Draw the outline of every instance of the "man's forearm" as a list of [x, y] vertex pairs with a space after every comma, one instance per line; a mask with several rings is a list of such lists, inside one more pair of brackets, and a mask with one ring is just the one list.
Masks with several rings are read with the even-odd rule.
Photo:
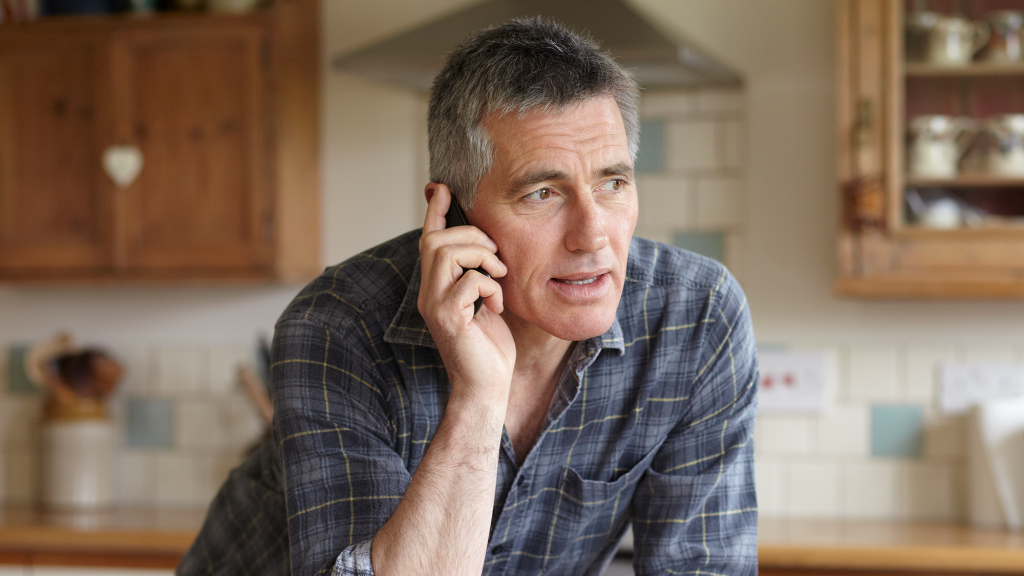
[[379, 575], [404, 574], [443, 575], [480, 574], [485, 556], [493, 503], [504, 411], [478, 404], [470, 406], [449, 404], [445, 416], [396, 511], [373, 539], [372, 558], [375, 573]]

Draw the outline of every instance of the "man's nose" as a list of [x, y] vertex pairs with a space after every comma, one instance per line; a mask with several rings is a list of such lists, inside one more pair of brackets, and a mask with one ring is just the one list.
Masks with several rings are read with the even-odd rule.
[[604, 215], [600, 207], [591, 195], [583, 195], [572, 206], [569, 228], [566, 232], [566, 246], [568, 250], [573, 251], [596, 252], [608, 245], [609, 240], [604, 221]]

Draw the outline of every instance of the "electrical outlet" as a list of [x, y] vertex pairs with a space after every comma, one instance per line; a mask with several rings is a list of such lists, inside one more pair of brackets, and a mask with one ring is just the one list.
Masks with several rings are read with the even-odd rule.
[[1024, 365], [1011, 363], [951, 362], [940, 364], [939, 377], [940, 382], [939, 405], [942, 411], [951, 414], [964, 414], [973, 406], [986, 401], [1024, 395]]
[[759, 386], [759, 412], [781, 412], [820, 413], [826, 409], [827, 372], [826, 367], [826, 354], [822, 352], [799, 352], [763, 351], [758, 354], [760, 375]]

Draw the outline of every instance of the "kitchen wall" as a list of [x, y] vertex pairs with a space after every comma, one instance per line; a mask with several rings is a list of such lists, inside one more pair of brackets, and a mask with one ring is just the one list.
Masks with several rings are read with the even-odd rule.
[[[831, 362], [830, 410], [819, 416], [765, 416], [757, 426], [758, 482], [763, 512], [776, 515], [897, 518], [958, 518], [963, 516], [964, 452], [961, 419], [940, 416], [934, 408], [934, 367], [942, 358], [1024, 360], [1024, 334], [1019, 330], [1024, 304], [1013, 302], [872, 302], [833, 297], [838, 206], [835, 181], [834, 4], [820, 0], [635, 0], [635, 4], [667, 29], [682, 32], [743, 74], [747, 81], [741, 93], [648, 94], [643, 110], [650, 135], [661, 129], [661, 163], [641, 175], [642, 233], [667, 241], [692, 242], [696, 231], [721, 240], [721, 258], [733, 269], [747, 292], [760, 345], [764, 348], [824, 350]], [[193, 505], [209, 497], [227, 466], [259, 432], [259, 421], [232, 378], [235, 365], [251, 361], [254, 337], [271, 331], [274, 319], [299, 286], [196, 288], [76, 288], [0, 287], [0, 349], [69, 329], [81, 340], [106, 345], [127, 360], [129, 372], [115, 410], [123, 424], [122, 491], [125, 501]], [[325, 265], [420, 224], [425, 168], [423, 98], [329, 70], [330, 57], [470, 3], [465, 0], [360, 2], [323, 2], [323, 252]], [[31, 430], [38, 403], [32, 395], [0, 392], [0, 496], [9, 501], [28, 501], [36, 490]], [[874, 443], [894, 414], [923, 434], [920, 452], [881, 457]], [[138, 414], [158, 414], [171, 421], [171, 442], [128, 445], [129, 406]], [[157, 483], [177, 470], [181, 481]], [[0, 364], [0, 380], [7, 379], [8, 367]], [[188, 478], [188, 489], [171, 489]], [[654, 144], [643, 143], [648, 159]]]

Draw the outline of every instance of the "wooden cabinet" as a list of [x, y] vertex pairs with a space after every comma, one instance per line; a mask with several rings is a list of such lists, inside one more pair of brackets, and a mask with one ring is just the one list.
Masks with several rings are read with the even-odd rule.
[[[970, 149], [954, 174], [947, 177], [921, 177], [907, 171], [908, 123], [925, 115], [942, 115], [949, 118], [969, 118], [978, 123], [997, 114], [1024, 114], [1024, 61], [997, 64], [975, 61], [955, 65], [908, 61], [905, 43], [906, 23], [923, 4], [905, 0], [838, 0], [838, 167], [843, 213], [839, 244], [840, 278], [835, 289], [840, 295], [864, 297], [985, 298], [1024, 298], [1024, 178], [992, 176], [970, 168]], [[994, 10], [1024, 11], [1024, 2], [1016, 0], [985, 1], [929, 0], [928, 9], [945, 17], [960, 13], [969, 20], [982, 20]], [[962, 222], [938, 225], [921, 217], [921, 204], [943, 198], [956, 202]]]
[[[316, 6], [306, 0], [279, 0], [271, 10], [243, 16], [185, 15], [144, 18], [57, 18], [26, 25], [0, 27], [0, 278], [36, 280], [302, 280], [318, 273], [317, 100]], [[102, 159], [110, 147], [141, 152], [142, 168], [132, 182], [118, 186], [103, 168]]]

